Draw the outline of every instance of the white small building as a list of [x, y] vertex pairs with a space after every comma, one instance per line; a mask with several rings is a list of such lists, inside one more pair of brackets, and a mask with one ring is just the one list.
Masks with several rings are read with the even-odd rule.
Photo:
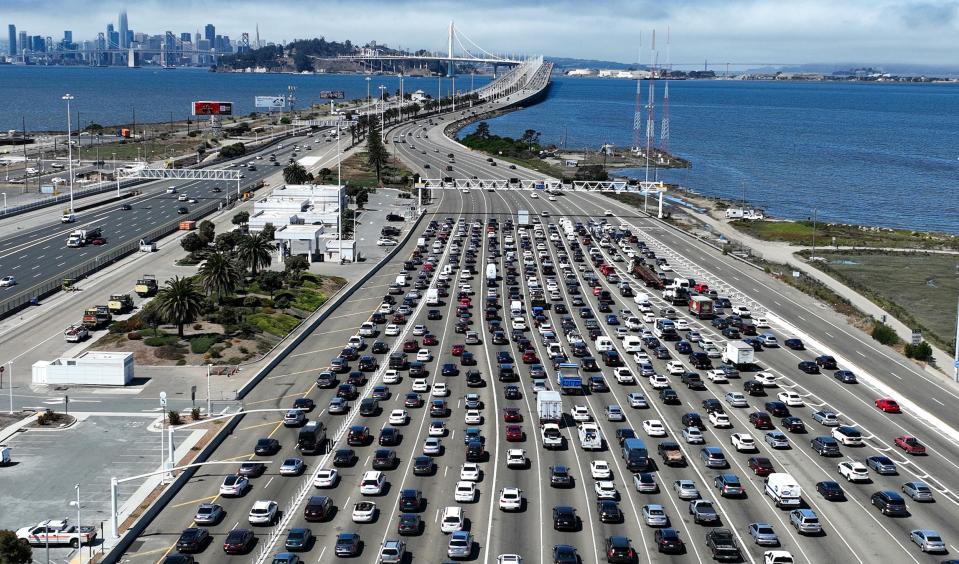
[[572, 69], [566, 72], [567, 76], [593, 76], [597, 73], [595, 70], [587, 68], [579, 68], [575, 69]]
[[336, 226], [341, 207], [345, 205], [345, 190], [342, 186], [330, 185], [286, 185], [274, 189], [271, 193], [254, 201], [253, 211], [249, 221], [250, 232], [260, 232], [268, 223], [277, 228], [288, 225]]
[[311, 258], [318, 253], [325, 253], [325, 246], [321, 244], [320, 239], [324, 232], [324, 226], [291, 224], [289, 225], [282, 225], [275, 230], [274, 238], [288, 254], [293, 255], [308, 254]]
[[[324, 259], [327, 261], [338, 261], [342, 259], [351, 262], [355, 261], [356, 251], [355, 241], [351, 240], [325, 239], [325, 255]], [[342, 249], [342, 258], [341, 256]]]
[[410, 98], [412, 102], [421, 102], [430, 98], [423, 90], [417, 90], [411, 94]]
[[110, 352], [88, 351], [75, 357], [59, 358], [52, 361], [38, 361], [32, 365], [32, 383], [42, 385], [89, 385], [122, 386], [130, 384], [134, 377], [134, 357], [132, 352]]

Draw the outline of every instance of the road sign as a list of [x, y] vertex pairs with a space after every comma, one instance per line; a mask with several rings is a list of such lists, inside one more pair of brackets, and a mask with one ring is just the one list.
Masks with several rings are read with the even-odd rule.
[[914, 329], [911, 335], [911, 341], [913, 346], [918, 346], [922, 341], [922, 332]]
[[191, 386], [191, 402], [195, 403], [196, 397], [197, 387], [198, 386], [195, 385]]
[[165, 408], [167, 405], [167, 395], [165, 391], [161, 391], [159, 395], [161, 408]]

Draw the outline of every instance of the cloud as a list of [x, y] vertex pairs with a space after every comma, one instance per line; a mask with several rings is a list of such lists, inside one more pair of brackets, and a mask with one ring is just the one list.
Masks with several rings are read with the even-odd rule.
[[643, 62], [648, 62], [652, 31], [656, 28], [660, 63], [666, 60], [665, 35], [669, 27], [669, 54], [674, 65], [700, 65], [705, 59], [718, 63], [790, 63], [847, 61], [952, 64], [959, 46], [959, 2], [949, 0], [674, 0], [667, 2], [659, 0], [479, 0], [329, 0], [320, 2], [305, 0], [142, 0], [135, 2], [104, 0], [94, 3], [77, 0], [4, 0], [3, 20], [31, 33], [60, 37], [63, 29], [72, 29], [77, 39], [93, 38], [126, 7], [131, 28], [151, 34], [193, 32], [212, 22], [220, 33], [236, 38], [244, 31], [253, 35], [258, 23], [261, 38], [276, 42], [318, 36], [362, 44], [372, 40], [389, 46], [446, 50], [446, 29], [450, 20], [471, 40], [490, 52], [540, 54], [634, 62], [642, 34]]

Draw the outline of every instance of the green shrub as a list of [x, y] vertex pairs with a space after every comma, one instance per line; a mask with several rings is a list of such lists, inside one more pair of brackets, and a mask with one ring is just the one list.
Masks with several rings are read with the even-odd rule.
[[267, 333], [280, 337], [285, 337], [299, 324], [300, 320], [292, 316], [280, 313], [269, 315], [262, 313], [259, 313], [248, 316], [247, 321], [261, 331]]
[[144, 343], [148, 346], [155, 347], [163, 347], [177, 342], [177, 337], [173, 335], [163, 335], [161, 336], [157, 336], [149, 337], [144, 339]]
[[174, 426], [182, 424], [182, 419], [179, 413], [173, 409], [168, 412], [168, 420], [169, 424]]
[[274, 306], [278, 309], [284, 309], [290, 305], [291, 301], [287, 294], [278, 297], [274, 299]]
[[193, 407], [191, 411], [191, 419], [194, 421], [199, 421], [201, 418], [201, 412], [200, 408], [197, 407]]
[[892, 346], [900, 342], [900, 340], [895, 330], [890, 326], [884, 323], [880, 322], [875, 324], [871, 333], [872, 338], [885, 345]]
[[127, 339], [130, 340], [141, 340], [142, 338], [141, 334], [137, 332], [131, 332], [127, 334]]
[[217, 336], [211, 335], [200, 335], [202, 336], [193, 337], [190, 341], [191, 352], [195, 354], [205, 354], [218, 340]]
[[249, 295], [251, 296], [246, 296], [243, 300], [243, 306], [248, 307], [254, 308], [260, 306], [260, 299], [256, 296]]
[[917, 345], [907, 344], [904, 351], [907, 357], [922, 361], [930, 361], [933, 357], [932, 347], [926, 342], [922, 341]]

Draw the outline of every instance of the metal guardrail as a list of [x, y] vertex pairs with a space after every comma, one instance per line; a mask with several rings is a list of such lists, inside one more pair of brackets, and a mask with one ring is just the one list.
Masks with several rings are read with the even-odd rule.
[[[68, 191], [67, 193], [48, 198], [44, 198], [30, 203], [17, 206], [11, 206], [0, 212], [0, 219], [2, 219], [30, 211], [63, 203], [70, 201], [70, 195]], [[115, 181], [108, 181], [99, 183], [84, 189], [74, 189], [73, 198], [74, 199], [118, 189]], [[143, 181], [130, 180], [120, 182], [120, 189], [141, 183]]]

